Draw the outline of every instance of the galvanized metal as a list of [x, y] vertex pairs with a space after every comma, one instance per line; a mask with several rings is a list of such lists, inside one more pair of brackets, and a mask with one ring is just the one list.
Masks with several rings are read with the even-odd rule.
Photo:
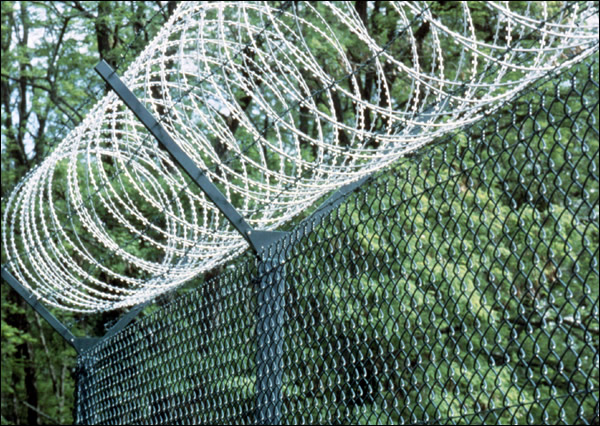
[[265, 231], [255, 231], [231, 204], [216, 186], [209, 180], [205, 174], [172, 138], [164, 128], [142, 104], [126, 85], [122, 81], [106, 61], [102, 60], [96, 65], [95, 70], [135, 115], [162, 146], [172, 155], [175, 160], [222, 213], [237, 231], [245, 238], [255, 251], [260, 251], [261, 247], [265, 245]]

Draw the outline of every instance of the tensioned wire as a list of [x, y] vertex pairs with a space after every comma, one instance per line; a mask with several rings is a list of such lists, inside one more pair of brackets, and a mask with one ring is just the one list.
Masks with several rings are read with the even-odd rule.
[[[140, 149], [144, 146], [144, 142], [152, 139], [152, 136], [148, 134], [142, 142], [138, 146], [136, 150], [124, 166], [120, 169], [109, 179], [104, 183], [102, 187], [97, 188], [92, 194], [88, 196], [86, 200], [81, 202], [78, 206], [83, 206], [84, 203], [91, 200], [93, 196], [98, 194], [107, 187], [123, 172], [127, 170], [127, 166], [135, 159]], [[18, 253], [6, 262], [4, 266], [10, 269], [9, 265], [16, 260], [23, 268], [24, 266], [20, 260], [21, 257], [34, 255], [35, 246], [23, 253]], [[52, 291], [48, 294], [42, 294], [48, 298], [47, 301], [50, 305], [56, 306], [67, 310], [82, 311], [79, 309], [71, 309], [55, 301], [54, 296], [61, 296], [61, 294], [56, 291]], [[40, 246], [52, 241], [50, 239], [60, 232], [68, 239], [59, 226], [54, 232], [39, 243]], [[98, 282], [100, 286], [112, 290], [120, 291], [124, 290], [117, 287], [113, 287], [105, 283]], [[13, 192], [12, 196], [19, 192], [21, 186], [25, 181], [24, 179]], [[183, 194], [190, 182], [180, 189], [177, 195]], [[71, 222], [76, 213], [76, 211], [69, 213], [67, 217]], [[281, 9], [281, 13], [287, 7], [289, 6], [290, 2], [285, 2]], [[111, 295], [96, 292], [97, 294], [110, 299]], [[94, 269], [102, 266], [97, 262], [93, 264]], [[158, 120], [160, 124], [166, 116], [160, 116]], [[150, 224], [149, 224], [141, 235], [144, 235], [150, 227]], [[231, 255], [223, 259], [224, 261], [238, 253], [232, 253]], [[180, 96], [179, 102], [183, 99], [187, 93], [185, 93]], [[7, 229], [6, 222], [3, 225], [3, 230]], [[70, 275], [70, 271], [66, 270], [62, 272]], [[191, 249], [196, 246], [197, 242], [189, 248]], [[176, 166], [172, 164], [171, 165], [175, 171], [176, 170]], [[137, 239], [139, 238], [130, 239], [130, 243]], [[165, 161], [169, 161], [168, 157], [162, 159]], [[155, 220], [161, 217], [157, 214]], [[60, 274], [54, 277], [60, 279]], [[39, 297], [36, 291], [32, 289], [34, 293]], [[219, 70], [215, 69], [212, 73], [215, 73]], [[172, 105], [170, 108], [171, 111], [175, 105]], [[169, 201], [173, 201], [177, 198], [175, 197]], [[105, 268], [101, 268], [106, 271], [111, 272]], [[48, 272], [53, 271], [53, 269], [48, 269]], [[7, 218], [7, 212], [5, 215], [5, 221]], [[240, 53], [244, 50], [242, 49], [237, 53]], [[268, 25], [264, 29], [266, 32]], [[15, 268], [11, 268], [16, 273]], [[166, 212], [163, 208], [162, 213]], [[190, 251], [187, 249], [186, 254]], [[49, 282], [53, 282], [51, 279]], [[70, 207], [69, 203], [67, 206]], [[114, 255], [115, 251], [112, 252]], [[205, 79], [209, 77], [208, 75]], [[191, 88], [188, 92], [192, 90]], [[76, 235], [78, 239], [80, 238]], [[124, 277], [118, 276], [120, 278]]]
[[[496, 155], [500, 155], [505, 152], [509, 149], [513, 147], [513, 145], [506, 147], [501, 151], [497, 152]], [[520, 94], [519, 97], [523, 96], [531, 92], [531, 90], [535, 90], [533, 88], [524, 93]], [[167, 271], [164, 273], [160, 275], [166, 275], [167, 273], [171, 271]], [[190, 247], [190, 249], [186, 251], [188, 252], [194, 247]], [[542, 84], [546, 82], [543, 81], [538, 84]], [[446, 137], [450, 138], [453, 136], [449, 135]], [[187, 254], [188, 253], [184, 253], [184, 259]], [[474, 123], [470, 125], [474, 125], [477, 123]], [[448, 178], [452, 180], [452, 177]], [[324, 209], [327, 206], [323, 206]], [[159, 216], [157, 214], [157, 216], [155, 219]]]
[[[358, 68], [358, 69], [335, 81], [327, 87], [316, 90], [309, 95], [305, 98], [300, 101], [300, 102], [304, 101], [321, 93], [332, 88], [336, 84], [350, 77], [355, 74], [365, 65], [369, 63], [373, 60], [373, 56], [362, 66]], [[396, 39], [403, 35], [406, 29], [405, 30], [398, 32], [394, 38], [384, 46], [384, 50], [389, 48]], [[243, 154], [247, 152], [249, 148], [256, 144], [258, 137], [243, 151]], [[104, 258], [97, 263], [93, 265], [94, 269], [101, 265], [106, 258]], [[150, 229], [150, 225], [148, 225], [144, 231], [139, 235], [142, 236]], [[184, 253], [184, 258], [189, 253], [190, 249], [195, 247], [197, 243], [196, 242], [193, 246]], [[184, 185], [178, 193], [177, 196], [181, 195], [186, 188]], [[293, 104], [290, 108], [282, 113], [281, 112], [281, 116], [285, 115], [294, 106]], [[155, 216], [155, 218], [152, 224], [156, 222], [160, 217], [160, 214]], [[267, 126], [261, 132], [263, 135], [270, 126]], [[124, 245], [128, 245], [138, 238], [134, 238]], [[115, 254], [116, 252], [110, 249], [109, 248], [110, 254]], [[71, 219], [74, 214], [70, 212], [69, 216]], [[172, 202], [177, 198], [175, 197], [169, 201]], [[167, 213], [163, 209], [161, 213]], [[380, 52], [375, 55], [376, 56], [382, 53]], [[100, 188], [98, 192], [103, 189], [104, 188]], [[88, 275], [91, 271], [88, 269]], [[100, 292], [96, 294], [101, 295]], [[183, 99], [183, 96], [179, 97]], [[119, 247], [123, 249], [123, 246]], [[164, 272], [161, 276], [165, 274]], [[124, 170], [125, 168], [121, 169]]]
[[[198, 244], [198, 240], [194, 241], [194, 247]], [[188, 254], [191, 247], [186, 250], [186, 254], [187, 252]], [[222, 166], [222, 162], [221, 164], [217, 164], [216, 167]], [[297, 175], [295, 180], [298, 180], [299, 175], [298, 177]], [[316, 168], [310, 167], [310, 169], [315, 169], [316, 171]], [[175, 105], [175, 104], [171, 104], [172, 107], [177, 105]], [[417, 124], [422, 125], [421, 121]], [[127, 164], [131, 161], [131, 158], [130, 158]], [[139, 148], [138, 146], [138, 151], [141, 146], [141, 143]], [[166, 209], [164, 209], [162, 210], [166, 212]], [[169, 268], [170, 271], [171, 267], [171, 265]], [[259, 138], [255, 139], [258, 140], [258, 139]], [[284, 115], [283, 113], [282, 115]], [[104, 186], [106, 186], [105, 184]], [[389, 96], [388, 97], [389, 99]], [[137, 151], [136, 152], [137, 154]], [[164, 162], [164, 159], [163, 160]], [[280, 187], [281, 189], [281, 186]]]

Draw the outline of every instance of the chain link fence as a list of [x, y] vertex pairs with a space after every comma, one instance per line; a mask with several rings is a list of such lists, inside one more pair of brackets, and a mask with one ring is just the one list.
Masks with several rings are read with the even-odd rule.
[[599, 343], [598, 60], [593, 61], [533, 87], [501, 111], [402, 160], [391, 169], [372, 178], [326, 214], [316, 214], [300, 223], [284, 240], [271, 247], [269, 260], [261, 262], [248, 255], [185, 294], [159, 302], [135, 323], [79, 356], [76, 419], [81, 424], [186, 423], [190, 424], [267, 423], [275, 424], [526, 423], [599, 424]]

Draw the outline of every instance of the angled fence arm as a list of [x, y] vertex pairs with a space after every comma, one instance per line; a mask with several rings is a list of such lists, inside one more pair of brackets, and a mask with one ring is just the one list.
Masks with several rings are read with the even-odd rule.
[[109, 338], [116, 334], [132, 322], [137, 316], [150, 302], [146, 302], [135, 306], [129, 310], [126, 314], [122, 315], [120, 319], [102, 336], [101, 341]]
[[80, 353], [79, 339], [63, 324], [40, 302], [38, 298], [34, 295], [17, 280], [4, 266], [1, 271], [1, 276], [39, 315], [72, 346]]
[[206, 175], [181, 148], [158, 121], [152, 115], [122, 81], [113, 69], [103, 60], [94, 67], [96, 71], [109, 86], [155, 138], [172, 156], [211, 201], [221, 212], [239, 233], [251, 246], [257, 254], [264, 248], [285, 235], [283, 232], [254, 230], [244, 218], [209, 179]]
[[[256, 290], [258, 304], [256, 332], [257, 346], [256, 360], [257, 370], [255, 421], [260, 424], [281, 424], [283, 329], [283, 318], [285, 278], [283, 274], [283, 256], [273, 258], [268, 247], [285, 237], [287, 232], [254, 230], [186, 153], [182, 150], [168, 133], [121, 80], [116, 73], [104, 60], [94, 68], [109, 86], [163, 147], [170, 153], [175, 160], [251, 246], [259, 259], [259, 277]], [[135, 314], [133, 309], [131, 313], [124, 317], [107, 333], [106, 338], [115, 333], [130, 321], [126, 318]]]

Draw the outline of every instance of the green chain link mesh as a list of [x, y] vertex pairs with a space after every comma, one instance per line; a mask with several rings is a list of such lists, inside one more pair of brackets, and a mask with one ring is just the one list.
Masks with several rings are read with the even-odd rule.
[[418, 423], [544, 423], [599, 424], [599, 294], [598, 59], [583, 65], [530, 89], [500, 112], [402, 160], [394, 168], [371, 178], [322, 220], [302, 222], [285, 240], [271, 249], [271, 257], [262, 264], [249, 256], [231, 264], [223, 273], [158, 308], [79, 357], [77, 421], [83, 424], [184, 423], [381, 424]]

